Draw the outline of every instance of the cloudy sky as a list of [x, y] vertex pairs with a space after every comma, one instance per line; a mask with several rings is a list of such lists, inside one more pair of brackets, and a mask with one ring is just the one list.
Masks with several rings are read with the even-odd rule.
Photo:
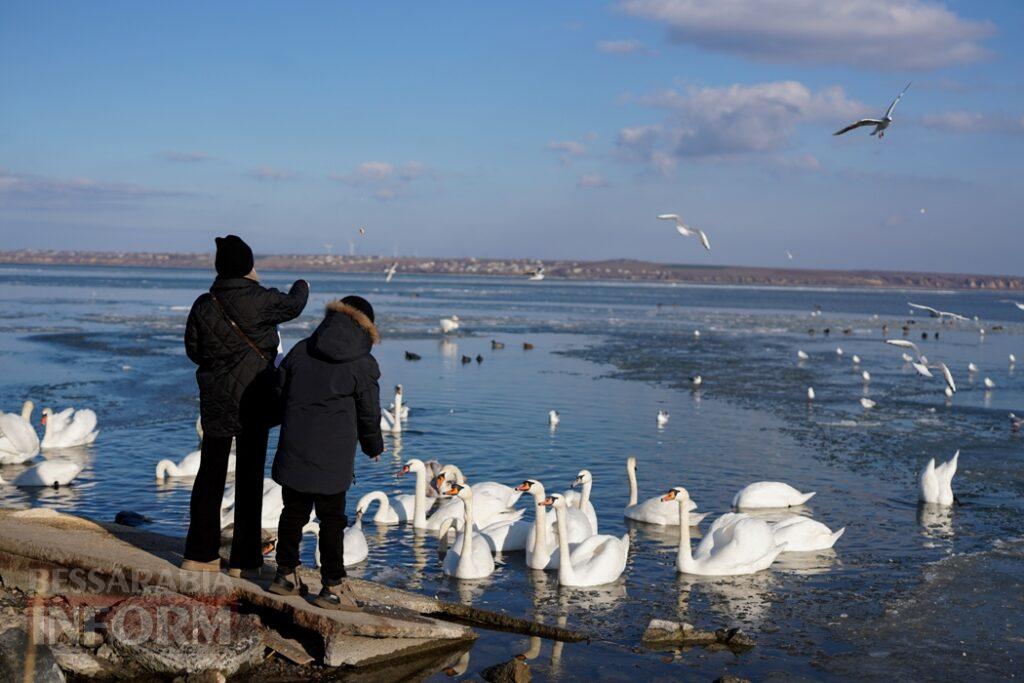
[[[1024, 178], [1024, 2], [908, 0], [655, 0], [540, 3], [445, 2], [441, 3], [60, 3], [8, 0], [0, 5], [0, 247], [206, 251], [214, 234], [240, 232], [261, 252], [346, 251], [361, 224], [367, 227], [359, 252], [492, 257], [642, 258], [669, 262], [1024, 273], [1021, 251]], [[861, 129], [836, 138], [831, 133], [859, 116], [878, 116], [912, 79], [884, 141]], [[711, 235], [710, 255], [653, 216], [676, 211]]]

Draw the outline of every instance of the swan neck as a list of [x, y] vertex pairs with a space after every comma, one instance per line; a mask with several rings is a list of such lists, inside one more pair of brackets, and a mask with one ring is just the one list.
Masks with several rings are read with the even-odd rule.
[[171, 460], [161, 460], [158, 464], [156, 470], [156, 475], [157, 479], [164, 479], [169, 472], [173, 476], [177, 476], [177, 466]]
[[458, 574], [462, 574], [464, 569], [468, 569], [471, 567], [472, 557], [473, 531], [473, 507], [471, 498], [463, 498], [463, 502], [465, 510], [464, 518], [462, 542], [459, 552], [459, 561], [457, 571]]
[[629, 506], [635, 506], [638, 502], [638, 489], [635, 468], [628, 463], [627, 464], [627, 471], [629, 483], [630, 496], [629, 499]]
[[33, 411], [34, 407], [33, 403], [30, 401], [25, 401], [22, 406], [21, 417], [25, 420], [31, 423], [31, 415]]
[[545, 499], [545, 493], [543, 487], [533, 487], [540, 489], [534, 492], [534, 499], [537, 504], [535, 518], [535, 533], [533, 553], [536, 556], [543, 556], [545, 563], [550, 553], [550, 545], [548, 536], [549, 530], [546, 517], [547, 513], [547, 507], [539, 504]]
[[678, 498], [680, 521], [680, 541], [677, 558], [677, 568], [681, 570], [690, 566], [693, 561], [691, 546], [689, 510], [689, 499]]
[[584, 482], [583, 481], [581, 494], [579, 501], [578, 507], [581, 511], [585, 510], [590, 500], [590, 496], [592, 487], [592, 480], [588, 480]]
[[559, 574], [560, 582], [565, 583], [571, 583], [574, 578], [574, 573], [570, 559], [570, 553], [566, 520], [566, 515], [556, 507], [555, 512], [558, 531], [558, 539], [560, 559], [559, 566]]
[[414, 512], [414, 528], [426, 528], [427, 524], [426, 515], [426, 475], [424, 467], [420, 466], [415, 471], [416, 478], [415, 483]]

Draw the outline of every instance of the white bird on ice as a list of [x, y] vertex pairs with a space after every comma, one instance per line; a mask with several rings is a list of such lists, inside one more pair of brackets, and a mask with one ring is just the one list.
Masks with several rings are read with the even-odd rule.
[[560, 417], [559, 413], [555, 410], [550, 410], [548, 414], [549, 422], [550, 427], [556, 427], [560, 421]]
[[836, 350], [836, 355], [841, 357], [842, 356], [844, 355], [844, 352], [842, 348], [841, 347], [837, 347]]
[[866, 370], [865, 369], [862, 373], [862, 378], [864, 383], [868, 383], [871, 381], [871, 377], [870, 373]]
[[695, 339], [699, 339], [701, 335], [701, 332], [698, 330], [694, 330], [693, 335]]
[[884, 131], [893, 123], [892, 114], [895, 107], [912, 83], [908, 82], [907, 86], [903, 89], [890, 105], [882, 119], [865, 118], [857, 121], [835, 132], [833, 135], [838, 136], [857, 128], [864, 126], [876, 126], [870, 135], [876, 135], [881, 139], [884, 135]]
[[984, 385], [987, 389], [991, 389], [995, 387], [995, 384], [993, 380], [988, 377], [984, 377]]
[[854, 365], [859, 365], [860, 363], [860, 357], [856, 354], [852, 357], [852, 361]]
[[686, 225], [678, 214], [664, 214], [656, 216], [659, 220], [673, 220], [676, 224], [676, 228], [680, 235], [687, 237], [697, 236], [706, 250], [710, 251], [711, 249], [708, 238], [702, 230], [696, 228], [692, 228]]
[[396, 272], [398, 267], [398, 263], [394, 261], [391, 266], [386, 269], [386, 283], [390, 283], [392, 280]]
[[973, 362], [969, 362], [968, 367], [969, 374], [970, 373], [977, 373], [979, 370], [978, 366]]
[[877, 405], [875, 401], [865, 397], [860, 398], [860, 403], [864, 409], [869, 409], [873, 408]]
[[1010, 300], [1004, 299], [999, 302], [1011, 303], [1019, 309], [1024, 311], [1024, 302], [1019, 302], [1014, 300]]
[[936, 466], [934, 458], [930, 460], [920, 475], [919, 482], [919, 496], [921, 501], [925, 503], [947, 506], [952, 506], [956, 500], [951, 487], [951, 483], [957, 469], [959, 449], [950, 460], [940, 465]]
[[1015, 355], [1016, 354], [1010, 353], [1008, 359], [1009, 357], [1009, 362], [1011, 365], [1015, 364], [1017, 359]]
[[807, 390], [807, 400], [810, 401], [814, 401], [815, 399], [815, 393], [813, 387], [808, 387]]
[[658, 427], [664, 427], [667, 423], [669, 419], [669, 413], [664, 410], [659, 410], [657, 417], [657, 423]]
[[797, 356], [799, 360], [804, 361], [802, 360], [807, 360], [809, 359], [809, 355], [805, 352], [802, 350], [798, 350], [797, 352]]
[[460, 321], [458, 315], [453, 315], [450, 317], [440, 319], [440, 327], [442, 332], [446, 334], [453, 332], [460, 328]]
[[701, 386], [703, 380], [701, 375], [695, 375], [690, 378], [691, 385], [695, 388]]

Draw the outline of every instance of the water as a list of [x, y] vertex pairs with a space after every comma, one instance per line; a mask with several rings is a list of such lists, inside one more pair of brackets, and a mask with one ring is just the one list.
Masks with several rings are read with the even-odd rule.
[[[715, 678], [725, 671], [761, 680], [1011, 677], [1024, 654], [1020, 630], [1022, 449], [1021, 436], [1010, 435], [1007, 411], [1024, 412], [1024, 362], [1011, 369], [1008, 354], [1024, 359], [1024, 316], [998, 294], [704, 287], [400, 276], [385, 287], [382, 276], [314, 275], [307, 314], [282, 328], [286, 346], [310, 332], [328, 299], [355, 291], [374, 302], [384, 341], [376, 350], [385, 390], [401, 382], [412, 410], [408, 428], [376, 465], [360, 457], [353, 497], [377, 488], [408, 493], [413, 482], [395, 477], [402, 461], [411, 457], [457, 462], [469, 478], [515, 483], [537, 477], [551, 490], [565, 489], [582, 466], [591, 469], [602, 533], [631, 534], [631, 558], [619, 582], [592, 590], [559, 589], [554, 575], [528, 572], [520, 555], [504, 555], [490, 580], [461, 583], [442, 576], [434, 542], [403, 527], [367, 527], [371, 556], [351, 574], [583, 631], [593, 636], [591, 644], [555, 644], [484, 630], [466, 662], [467, 674], [525, 651], [538, 678], [673, 679], [683, 675]], [[0, 505], [45, 505], [108, 520], [124, 508], [151, 516], [154, 530], [182, 536], [186, 528], [190, 481], [154, 482], [155, 463], [164, 457], [178, 460], [196, 447], [197, 400], [192, 366], [184, 356], [181, 339], [188, 305], [209, 284], [206, 272], [121, 269], [0, 267], [0, 371], [5, 381], [1, 408], [15, 411], [28, 396], [39, 405], [92, 407], [99, 414], [101, 434], [94, 447], [50, 457], [75, 457], [87, 466], [73, 486], [59, 491], [0, 488]], [[734, 492], [752, 480], [783, 480], [818, 494], [802, 512], [846, 532], [833, 552], [784, 557], [768, 571], [749, 577], [711, 579], [676, 576], [677, 535], [626, 523], [620, 514], [628, 495], [623, 462], [636, 454], [642, 499], [685, 484], [703, 511], [726, 512]], [[699, 649], [671, 654], [641, 650], [640, 634], [651, 617], [685, 620], [702, 627], [742, 626], [759, 645], [741, 656]], [[916, 474], [929, 457], [945, 458], [962, 449], [955, 489], [963, 505], [948, 512], [918, 508]], [[953, 369], [960, 391], [947, 404], [940, 379], [919, 378], [881, 338], [882, 323], [897, 337], [905, 320], [915, 320], [908, 337]], [[906, 312], [908, 300], [980, 317], [986, 326], [1004, 326], [982, 337], [971, 324], [951, 328]], [[436, 319], [454, 313], [464, 320], [462, 334], [443, 341]], [[873, 377], [866, 389], [849, 359], [855, 353]], [[558, 430], [549, 431], [546, 414], [552, 407], [562, 414]], [[268, 283], [287, 287], [289, 274], [267, 273]], [[654, 424], [659, 408], [672, 414], [664, 430]], [[857, 401], [865, 394], [879, 405], [866, 412]], [[702, 389], [691, 391], [687, 377], [702, 374]], [[0, 474], [10, 480], [23, 468], [5, 465]], [[480, 355], [484, 363], [463, 365], [459, 357]], [[403, 360], [406, 349], [424, 356], [418, 363]], [[806, 386], [814, 386], [818, 400], [807, 406]], [[965, 369], [970, 360], [982, 368], [973, 378]], [[490, 339], [503, 340], [507, 348], [492, 351]], [[810, 353], [809, 361], [797, 362], [796, 349]], [[985, 392], [985, 375], [998, 386]]]

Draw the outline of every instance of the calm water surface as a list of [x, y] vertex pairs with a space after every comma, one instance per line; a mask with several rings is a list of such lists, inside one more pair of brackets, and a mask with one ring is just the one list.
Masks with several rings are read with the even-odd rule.
[[[458, 463], [469, 478], [515, 483], [537, 477], [551, 490], [565, 489], [581, 467], [590, 468], [602, 533], [631, 534], [628, 570], [616, 584], [594, 589], [559, 589], [555, 574], [531, 573], [517, 554], [504, 555], [490, 580], [462, 583], [442, 576], [435, 543], [403, 527], [366, 527], [371, 556], [351, 573], [413, 590], [578, 629], [593, 635], [591, 644], [556, 644], [484, 631], [465, 663], [467, 675], [523, 651], [540, 679], [671, 680], [683, 675], [713, 678], [727, 672], [758, 679], [1012, 678], [1022, 662], [1022, 437], [1010, 434], [1007, 412], [1024, 413], [1024, 315], [996, 294], [701, 287], [399, 276], [387, 287], [381, 277], [314, 274], [311, 302], [304, 317], [281, 328], [287, 346], [310, 332], [329, 298], [357, 292], [373, 301], [385, 341], [376, 349], [385, 390], [401, 382], [412, 410], [407, 429], [376, 465], [361, 459], [352, 498], [372, 489], [409, 492], [413, 482], [395, 477], [403, 461], [411, 457]], [[184, 356], [181, 339], [189, 304], [210, 282], [206, 272], [122, 269], [0, 267], [0, 408], [15, 412], [26, 397], [43, 406], [94, 408], [102, 433], [94, 447], [46, 456], [79, 459], [87, 466], [73, 486], [59, 491], [0, 488], [0, 504], [47, 506], [109, 520], [124, 508], [151, 516], [155, 530], [182, 536], [187, 526], [190, 480], [154, 481], [154, 465], [162, 458], [178, 460], [196, 447], [194, 368]], [[833, 552], [783, 556], [770, 570], [750, 577], [711, 579], [676, 576], [677, 535], [626, 523], [621, 514], [628, 497], [624, 460], [638, 456], [641, 498], [685, 484], [704, 511], [726, 513], [733, 494], [751, 480], [783, 480], [817, 495], [802, 512], [846, 532]], [[702, 627], [742, 626], [759, 644], [743, 656], [694, 650], [675, 653], [643, 652], [639, 637], [651, 617], [685, 620]], [[915, 476], [929, 457], [945, 459], [962, 450], [955, 486], [963, 505], [947, 512], [918, 508]], [[909, 337], [953, 369], [960, 391], [947, 403], [940, 381], [921, 378], [881, 339], [883, 322], [896, 337], [906, 320], [914, 320]], [[949, 327], [907, 312], [908, 299], [963, 313], [1004, 329], [980, 336], [974, 324]], [[464, 321], [462, 334], [442, 340], [436, 319], [456, 312]], [[856, 353], [873, 378], [866, 387], [849, 359]], [[546, 413], [554, 407], [563, 418], [556, 431], [548, 429]], [[287, 287], [292, 275], [269, 272], [267, 283]], [[659, 408], [672, 414], [663, 430], [654, 423]], [[866, 412], [857, 400], [866, 394], [879, 404]], [[481, 354], [484, 363], [461, 364], [460, 356]], [[23, 467], [4, 466], [0, 475], [11, 480]], [[689, 375], [704, 377], [700, 391], [689, 389]], [[819, 398], [809, 407], [804, 397], [809, 385]], [[424, 357], [417, 363], [403, 360], [406, 349]], [[1007, 361], [1010, 352], [1021, 358], [1019, 371]], [[975, 377], [966, 372], [970, 360], [982, 369]], [[997, 383], [991, 392], [981, 385], [986, 375]], [[492, 338], [507, 343], [503, 350], [491, 350]], [[811, 355], [798, 363], [797, 348]]]

